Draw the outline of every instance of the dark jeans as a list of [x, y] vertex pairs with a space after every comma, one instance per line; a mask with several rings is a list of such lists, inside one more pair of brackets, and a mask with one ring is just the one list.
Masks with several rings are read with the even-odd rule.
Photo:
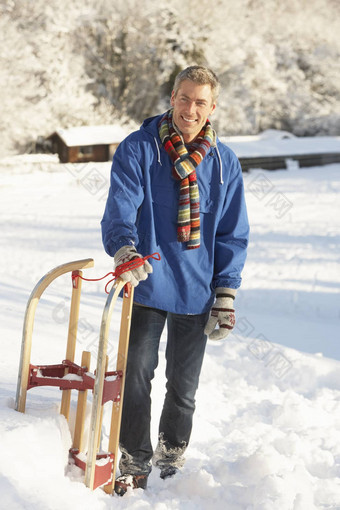
[[179, 315], [152, 308], [134, 304], [133, 308], [124, 397], [120, 439], [122, 454], [120, 468], [122, 473], [149, 473], [151, 469], [151, 460], [153, 452], [150, 436], [151, 404], [151, 381], [158, 363], [158, 354], [160, 338], [166, 322], [168, 330], [166, 353], [166, 393], [159, 426], [159, 433], [162, 440], [173, 448], [184, 449], [187, 445], [191, 434], [196, 392], [207, 340], [204, 329], [209, 313], [197, 315]]

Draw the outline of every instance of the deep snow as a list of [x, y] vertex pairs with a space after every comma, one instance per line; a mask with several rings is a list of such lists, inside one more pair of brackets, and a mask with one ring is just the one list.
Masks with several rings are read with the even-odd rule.
[[[340, 165], [272, 172], [256, 170], [244, 175], [251, 230], [249, 254], [236, 304], [238, 322], [232, 335], [225, 341], [209, 342], [199, 388], [193, 433], [183, 470], [173, 479], [162, 481], [155, 470], [151, 473], [148, 491], [134, 491], [121, 498], [108, 496], [100, 489], [92, 492], [83, 485], [81, 470], [67, 464], [75, 407], [72, 399], [70, 427], [58, 413], [60, 392], [52, 388], [30, 390], [28, 394], [26, 414], [16, 413], [14, 406], [24, 311], [29, 294], [40, 277], [56, 265], [76, 259], [94, 257], [96, 267], [85, 271], [88, 278], [100, 276], [111, 270], [112, 262], [102, 249], [99, 225], [105, 202], [111, 164], [62, 165], [52, 156], [19, 156], [0, 160], [1, 184], [1, 273], [0, 310], [2, 326], [0, 388], [0, 508], [13, 510], [118, 509], [192, 510], [319, 510], [340, 509], [340, 351], [339, 342]], [[70, 278], [66, 276], [56, 280], [38, 305], [33, 340], [32, 363], [59, 363], [65, 357], [68, 303], [70, 294]], [[80, 362], [80, 350], [92, 350], [94, 364], [101, 316], [106, 297], [103, 284], [84, 282], [76, 362]], [[164, 392], [164, 338], [162, 342], [159, 368], [153, 386], [153, 438], [156, 442], [157, 422]], [[107, 444], [107, 427], [110, 412], [105, 411], [103, 447]], [[118, 332], [119, 304], [113, 318], [113, 332]], [[115, 357], [113, 344], [110, 349], [112, 365]]]

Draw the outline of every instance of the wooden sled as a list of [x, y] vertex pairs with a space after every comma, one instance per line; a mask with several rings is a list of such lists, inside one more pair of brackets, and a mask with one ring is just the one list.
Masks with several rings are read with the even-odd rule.
[[[82, 278], [82, 269], [93, 267], [94, 263], [93, 259], [85, 259], [64, 264], [55, 268], [45, 275], [37, 284], [30, 295], [25, 314], [16, 397], [16, 410], [25, 413], [27, 390], [39, 386], [58, 386], [62, 391], [62, 395], [60, 412], [68, 420], [69, 416], [71, 393], [71, 389], [79, 391], [73, 444], [70, 453], [76, 464], [85, 471], [85, 484], [92, 490], [100, 486], [104, 487], [105, 492], [113, 493], [118, 452], [121, 416], [125, 377], [133, 298], [133, 288], [118, 278], [108, 295], [102, 316], [98, 349], [96, 374], [90, 374], [90, 353], [85, 351], [82, 355], [81, 366], [74, 363], [77, 335]], [[58, 277], [68, 272], [72, 272], [72, 293], [66, 351], [66, 359], [56, 365], [31, 365], [31, 356], [32, 336], [36, 309], [41, 296], [48, 286]], [[107, 357], [109, 330], [114, 306], [124, 286], [116, 371], [107, 373]], [[103, 411], [103, 405], [112, 400], [112, 410], [108, 452], [99, 454]], [[90, 430], [87, 449], [84, 449], [83, 434], [86, 410], [88, 389], [93, 392]]]

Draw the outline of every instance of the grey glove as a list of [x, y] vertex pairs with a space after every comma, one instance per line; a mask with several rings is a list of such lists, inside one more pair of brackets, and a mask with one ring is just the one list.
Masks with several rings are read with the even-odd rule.
[[[233, 328], [235, 324], [235, 315], [234, 304], [233, 302], [236, 295], [236, 289], [218, 287], [215, 291], [216, 295], [216, 300], [212, 308], [210, 317], [205, 327], [204, 333], [209, 336], [209, 339], [214, 340], [219, 340], [227, 337], [229, 333]], [[218, 325], [217, 329], [214, 328]]]
[[[126, 282], [130, 282], [133, 287], [136, 287], [141, 280], [146, 280], [148, 276], [153, 270], [151, 264], [146, 260], [142, 266], [133, 269], [125, 272], [120, 275], [121, 279]], [[116, 252], [114, 256], [115, 267], [118, 268], [120, 265], [130, 261], [136, 258], [142, 258], [141, 254], [137, 253], [136, 248], [132, 245], [125, 245]]]

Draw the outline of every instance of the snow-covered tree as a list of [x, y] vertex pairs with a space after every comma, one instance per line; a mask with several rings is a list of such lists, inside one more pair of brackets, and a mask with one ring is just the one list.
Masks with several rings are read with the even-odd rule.
[[95, 18], [84, 18], [79, 21], [79, 28], [76, 32], [77, 46], [82, 47], [86, 58], [86, 70], [93, 81], [91, 88], [97, 97], [105, 97], [121, 112], [140, 120], [153, 113], [160, 100], [171, 91], [172, 81], [177, 72], [194, 61], [205, 62], [203, 46], [206, 40], [197, 26], [193, 25], [189, 36], [183, 28], [179, 12], [164, 2], [161, 9], [155, 9], [155, 1], [147, 0], [143, 3], [133, 0], [111, 4], [110, 15], [103, 16], [104, 9], [98, 11]]
[[118, 121], [124, 123], [130, 119], [139, 123], [145, 117], [158, 113], [167, 107], [174, 77], [180, 69], [195, 63], [209, 65], [221, 78], [222, 90], [213, 122], [221, 134], [254, 133], [267, 128], [281, 128], [300, 134], [340, 134], [340, 43], [339, 32], [340, 4], [335, 0], [291, 0], [287, 3], [276, 0], [217, 0], [213, 3], [207, 0], [196, 1], [138, 0], [57, 0], [0, 0], [0, 50], [1, 152], [27, 149], [39, 135], [47, 135], [57, 127]]

